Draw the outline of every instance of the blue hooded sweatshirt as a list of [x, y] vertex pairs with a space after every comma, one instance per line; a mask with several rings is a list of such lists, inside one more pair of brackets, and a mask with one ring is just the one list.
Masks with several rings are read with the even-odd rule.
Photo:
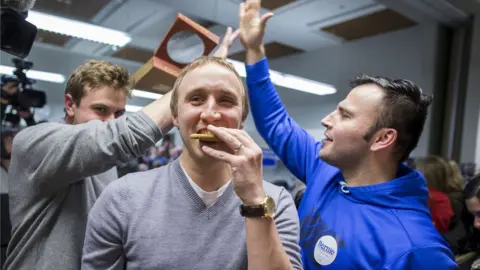
[[265, 58], [252, 65], [246, 65], [248, 92], [253, 118], [259, 132], [269, 146], [279, 157], [292, 173], [307, 185], [299, 210], [301, 226], [300, 244], [302, 248], [303, 262], [305, 269], [421, 269], [459, 269], [447, 243], [434, 227], [427, 203], [428, 192], [426, 182], [421, 173], [404, 165], [400, 166], [396, 178], [384, 183], [360, 187], [348, 187], [339, 169], [327, 164], [317, 156], [322, 144], [318, 142], [290, 118], [269, 77], [267, 60]]

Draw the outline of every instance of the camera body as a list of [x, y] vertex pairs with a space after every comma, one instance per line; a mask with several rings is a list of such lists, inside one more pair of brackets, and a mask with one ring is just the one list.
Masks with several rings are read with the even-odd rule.
[[[2, 107], [6, 107], [2, 109], [3, 120], [14, 125], [20, 123], [20, 116], [18, 115], [18, 111], [29, 111], [33, 108], [42, 108], [46, 103], [46, 95], [44, 91], [36, 90], [32, 88], [36, 81], [27, 77], [26, 72], [29, 69], [33, 67], [34, 63], [16, 58], [12, 60], [15, 65], [14, 75], [3, 75], [1, 78], [1, 91], [0, 96], [3, 102]], [[9, 113], [4, 114], [7, 105], [11, 105], [11, 108], [17, 112], [16, 114], [12, 113], [12, 109]], [[9, 91], [5, 88], [11, 89]]]
[[37, 27], [26, 20], [28, 14], [28, 10], [17, 10], [20, 9], [24, 9], [33, 6], [33, 4], [25, 6], [25, 3], [16, 3], [16, 1], [11, 1], [1, 0], [1, 5], [0, 7], [1, 13], [0, 17], [1, 21], [0, 25], [1, 29], [1, 37], [0, 41], [1, 45], [1, 50], [17, 57], [24, 58], [28, 56], [35, 40], [37, 33]]

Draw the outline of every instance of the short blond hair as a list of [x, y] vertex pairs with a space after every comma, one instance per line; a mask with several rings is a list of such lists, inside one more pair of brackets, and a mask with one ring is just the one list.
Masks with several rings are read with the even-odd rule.
[[68, 79], [65, 90], [65, 94], [70, 94], [75, 104], [79, 105], [81, 100], [85, 94], [85, 88], [95, 88], [104, 86], [111, 87], [116, 90], [121, 91], [125, 91], [126, 96], [131, 97], [131, 88], [132, 84], [128, 70], [123, 67], [101, 60], [87, 60], [87, 61], [75, 69], [75, 70]]
[[233, 72], [237, 77], [240, 82], [243, 91], [242, 95], [243, 105], [242, 120], [245, 120], [247, 118], [249, 110], [249, 106], [247, 94], [246, 89], [243, 83], [242, 79], [232, 64], [223, 58], [212, 56], [200, 56], [193, 61], [181, 70], [176, 80], [172, 90], [172, 95], [170, 103], [170, 108], [173, 116], [176, 117], [178, 112], [178, 89], [186, 74], [191, 71], [195, 69], [210, 63], [214, 63], [226, 68]]

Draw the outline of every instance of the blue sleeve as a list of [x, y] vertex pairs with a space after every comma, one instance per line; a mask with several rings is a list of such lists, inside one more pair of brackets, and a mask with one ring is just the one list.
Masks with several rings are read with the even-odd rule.
[[317, 157], [321, 144], [320, 142], [316, 142], [313, 137], [297, 125], [293, 119], [288, 114], [275, 88], [270, 79], [268, 63], [266, 57], [253, 65], [246, 65], [246, 80], [248, 88], [248, 94], [253, 117], [257, 130], [269, 146], [293, 174], [307, 184], [307, 176], [312, 168], [313, 163]]
[[383, 268], [385, 270], [392, 270], [396, 269], [409, 270], [425, 269], [448, 270], [459, 269], [459, 267], [456, 263], [453, 255], [450, 250], [446, 247], [442, 246], [423, 246], [425, 247], [416, 248], [412, 250], [390, 263]]

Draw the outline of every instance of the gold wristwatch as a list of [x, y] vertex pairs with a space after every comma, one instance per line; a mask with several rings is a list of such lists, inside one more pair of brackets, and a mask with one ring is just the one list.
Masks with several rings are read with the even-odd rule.
[[261, 204], [255, 205], [240, 205], [240, 212], [241, 216], [247, 217], [264, 218], [269, 218], [273, 219], [275, 217], [276, 207], [275, 202], [267, 193], [266, 196], [264, 200]]

